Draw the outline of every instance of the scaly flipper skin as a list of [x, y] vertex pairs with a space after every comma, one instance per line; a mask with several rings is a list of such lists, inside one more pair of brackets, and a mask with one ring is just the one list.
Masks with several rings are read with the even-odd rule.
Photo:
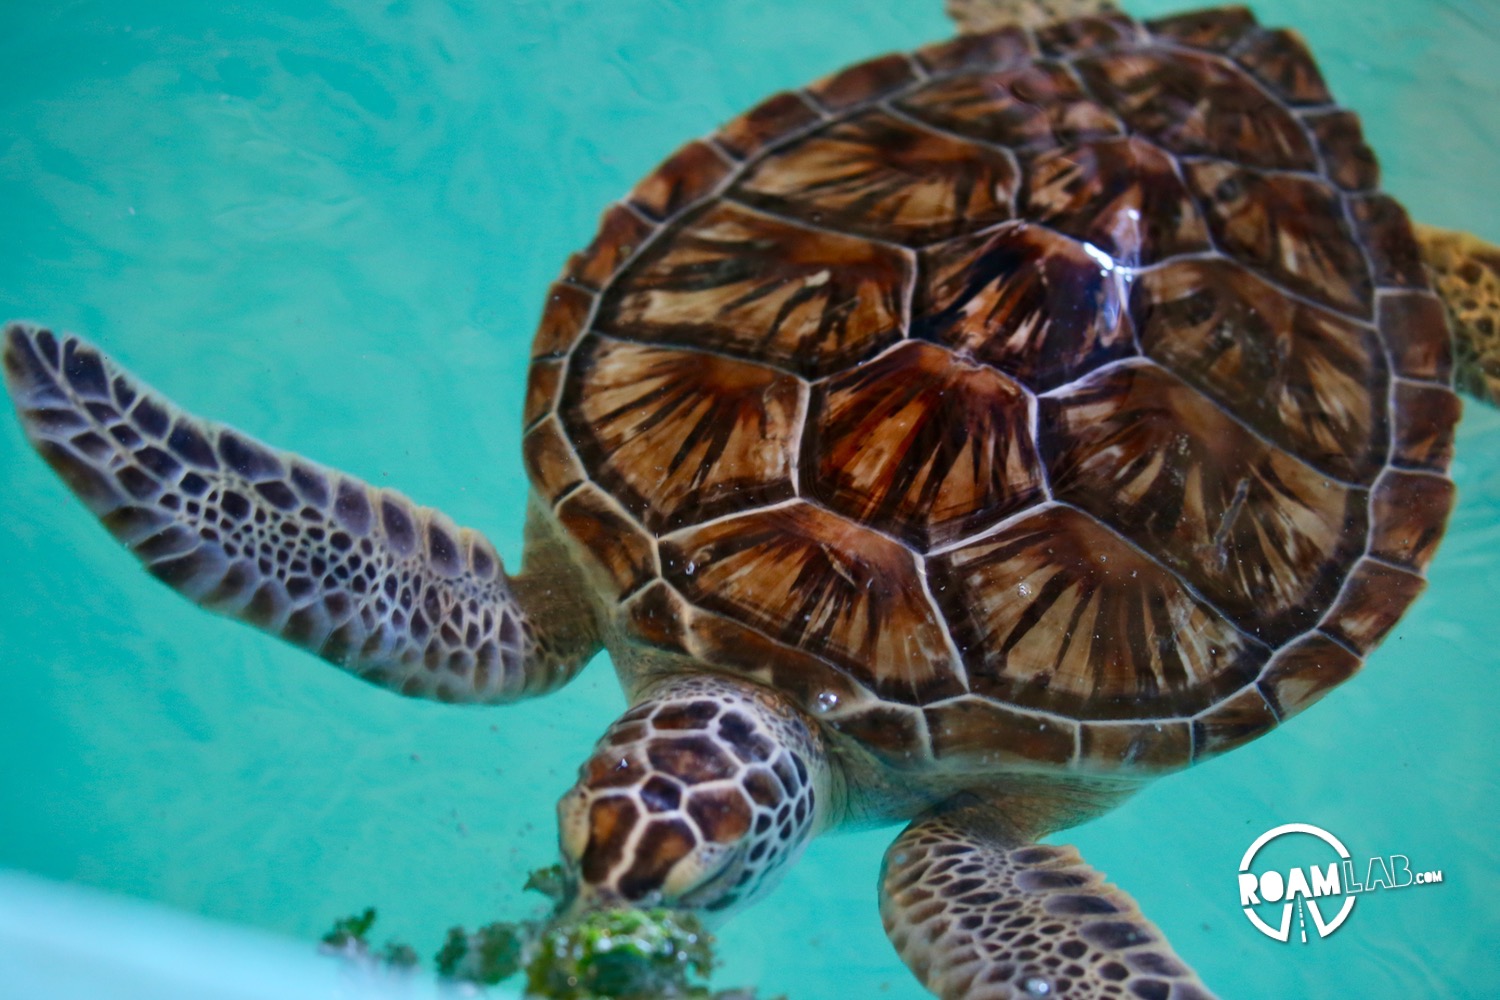
[[1201, 1000], [1213, 998], [1198, 978], [1173, 952], [1161, 932], [1142, 915], [1134, 901], [1086, 864], [1073, 847], [1036, 844], [1007, 820], [1003, 806], [973, 799], [939, 808], [912, 823], [887, 852], [881, 879], [881, 911], [886, 930], [901, 957], [925, 985], [944, 1000], [1032, 1000], [1039, 997]]
[[981, 34], [1014, 25], [1027, 28], [1035, 28], [1072, 18], [1113, 13], [1119, 8], [1108, 0], [946, 0], [946, 12], [956, 23], [961, 32], [967, 34]]
[[1455, 380], [1458, 388], [1494, 406], [1500, 406], [1500, 248], [1466, 233], [1418, 225], [1415, 231], [1425, 261], [1433, 273], [1433, 284], [1446, 304], [1455, 340]]
[[4, 363], [7, 385], [29, 440], [103, 524], [162, 581], [205, 608], [245, 621], [318, 655], [362, 678], [408, 695], [467, 702], [503, 702], [550, 690], [569, 679], [587, 655], [558, 655], [540, 639], [489, 541], [390, 490], [376, 488], [296, 456], [278, 452], [224, 426], [193, 418], [131, 376], [86, 341], [15, 323], [5, 330]]

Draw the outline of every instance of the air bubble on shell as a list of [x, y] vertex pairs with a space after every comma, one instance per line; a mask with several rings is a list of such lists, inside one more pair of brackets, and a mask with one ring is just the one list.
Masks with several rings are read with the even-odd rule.
[[1028, 994], [1034, 996], [1046, 996], [1052, 994], [1052, 984], [1047, 980], [1041, 977], [1034, 976], [1025, 980], [1022, 985], [1024, 991]]
[[1032, 595], [1033, 591], [1029, 583], [1022, 582], [1017, 587], [1017, 592], [1020, 598], [1024, 600], [1029, 599]]
[[836, 693], [829, 691], [823, 691], [818, 694], [815, 699], [815, 707], [819, 713], [826, 713], [831, 711], [838, 706], [840, 698]]

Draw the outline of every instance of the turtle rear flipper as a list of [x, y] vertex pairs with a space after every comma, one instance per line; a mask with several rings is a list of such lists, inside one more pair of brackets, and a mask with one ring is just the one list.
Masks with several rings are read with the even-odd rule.
[[1414, 227], [1424, 260], [1432, 272], [1433, 284], [1446, 306], [1455, 341], [1454, 377], [1458, 388], [1492, 405], [1500, 406], [1500, 248], [1467, 233], [1419, 225]]
[[[201, 606], [258, 626], [371, 681], [409, 695], [452, 701], [507, 701], [553, 689], [568, 680], [598, 647], [587, 608], [554, 625], [533, 620], [525, 579], [512, 581], [488, 540], [403, 496], [263, 445], [230, 428], [192, 417], [124, 371], [83, 339], [15, 323], [5, 330], [4, 364], [8, 388], [31, 443], [117, 539], [138, 557], [152, 574]], [[542, 611], [561, 617], [550, 602]]]
[[1118, 13], [1118, 6], [1110, 0], [946, 0], [945, 7], [948, 14], [956, 23], [963, 34], [981, 34], [1013, 26], [1035, 28], [1074, 18], [1105, 15]]
[[1158, 997], [1164, 1000], [1214, 1000], [1197, 975], [1175, 955], [1161, 931], [1145, 918], [1132, 898], [1110, 884], [1071, 847], [1036, 844], [1014, 821], [1034, 811], [1035, 803], [1016, 800], [989, 802], [975, 796], [963, 796], [915, 820], [887, 851], [880, 882], [880, 908], [886, 930], [901, 957], [925, 985], [943, 1000], [1008, 1000], [1025, 997]]

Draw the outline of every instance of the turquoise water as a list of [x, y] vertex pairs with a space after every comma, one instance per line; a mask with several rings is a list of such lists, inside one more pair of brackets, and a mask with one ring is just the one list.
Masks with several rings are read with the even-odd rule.
[[[0, 312], [84, 332], [187, 407], [408, 494], [486, 532], [514, 565], [526, 487], [516, 447], [526, 348], [544, 290], [567, 253], [588, 241], [598, 211], [666, 153], [762, 96], [861, 57], [944, 35], [940, 0], [726, 2], [675, 0], [487, 4], [283, 2], [238, 6], [113, 1], [0, 7]], [[354, 682], [294, 650], [197, 611], [148, 579], [65, 494], [8, 420], [0, 421], [0, 637], [0, 863], [305, 938], [367, 902], [380, 905], [386, 930], [435, 951], [442, 928], [521, 912], [524, 872], [553, 858], [553, 803], [591, 743], [623, 705], [604, 658], [560, 695], [505, 710], [465, 710], [403, 700]], [[1423, 600], [1359, 677], [1280, 733], [1159, 785], [1067, 838], [1130, 892], [1224, 997], [1468, 997], [1500, 994], [1500, 773], [1493, 742], [1499, 710], [1500, 414], [1470, 407], [1459, 441], [1460, 504]], [[1500, 239], [1500, 10], [1489, 0], [1363, 4], [1353, 13], [1313, 0], [1257, 4], [1263, 21], [1301, 27], [1342, 101], [1361, 111], [1391, 188], [1420, 219]], [[892, 829], [817, 842], [778, 892], [724, 928], [725, 983], [752, 982], [795, 999], [922, 996], [883, 939], [872, 884]], [[1359, 855], [1404, 853], [1446, 881], [1363, 898], [1345, 928], [1305, 948], [1260, 937], [1238, 912], [1233, 872], [1256, 834], [1294, 820], [1333, 830]]]

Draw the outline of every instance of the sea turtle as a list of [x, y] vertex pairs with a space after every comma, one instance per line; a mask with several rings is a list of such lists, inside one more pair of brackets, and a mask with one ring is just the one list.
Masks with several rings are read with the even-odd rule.
[[1133, 902], [1068, 849], [1036, 841], [1110, 809], [1147, 780], [1235, 748], [1294, 715], [1350, 676], [1416, 597], [1454, 498], [1448, 468], [1460, 383], [1492, 403], [1500, 389], [1500, 251], [1462, 235], [1413, 228], [1379, 182], [1356, 115], [1335, 105], [1302, 41], [1236, 7], [1139, 22], [1097, 2], [954, 1], [958, 38], [860, 64], [764, 103], [676, 153], [605, 214], [598, 234], [549, 291], [525, 390], [523, 451], [532, 486], [523, 571], [511, 577], [486, 539], [403, 497], [186, 414], [77, 338], [18, 323], [6, 330], [5, 374], [26, 432], [42, 455], [152, 574], [203, 606], [256, 624], [367, 680], [411, 696], [496, 704], [556, 690], [607, 647], [632, 707], [609, 729], [559, 805], [560, 841], [574, 906], [657, 903], [717, 913], [764, 894], [816, 832], [856, 822], [910, 821], [885, 858], [879, 904], [894, 945], [922, 982], [942, 997], [1208, 995]]

